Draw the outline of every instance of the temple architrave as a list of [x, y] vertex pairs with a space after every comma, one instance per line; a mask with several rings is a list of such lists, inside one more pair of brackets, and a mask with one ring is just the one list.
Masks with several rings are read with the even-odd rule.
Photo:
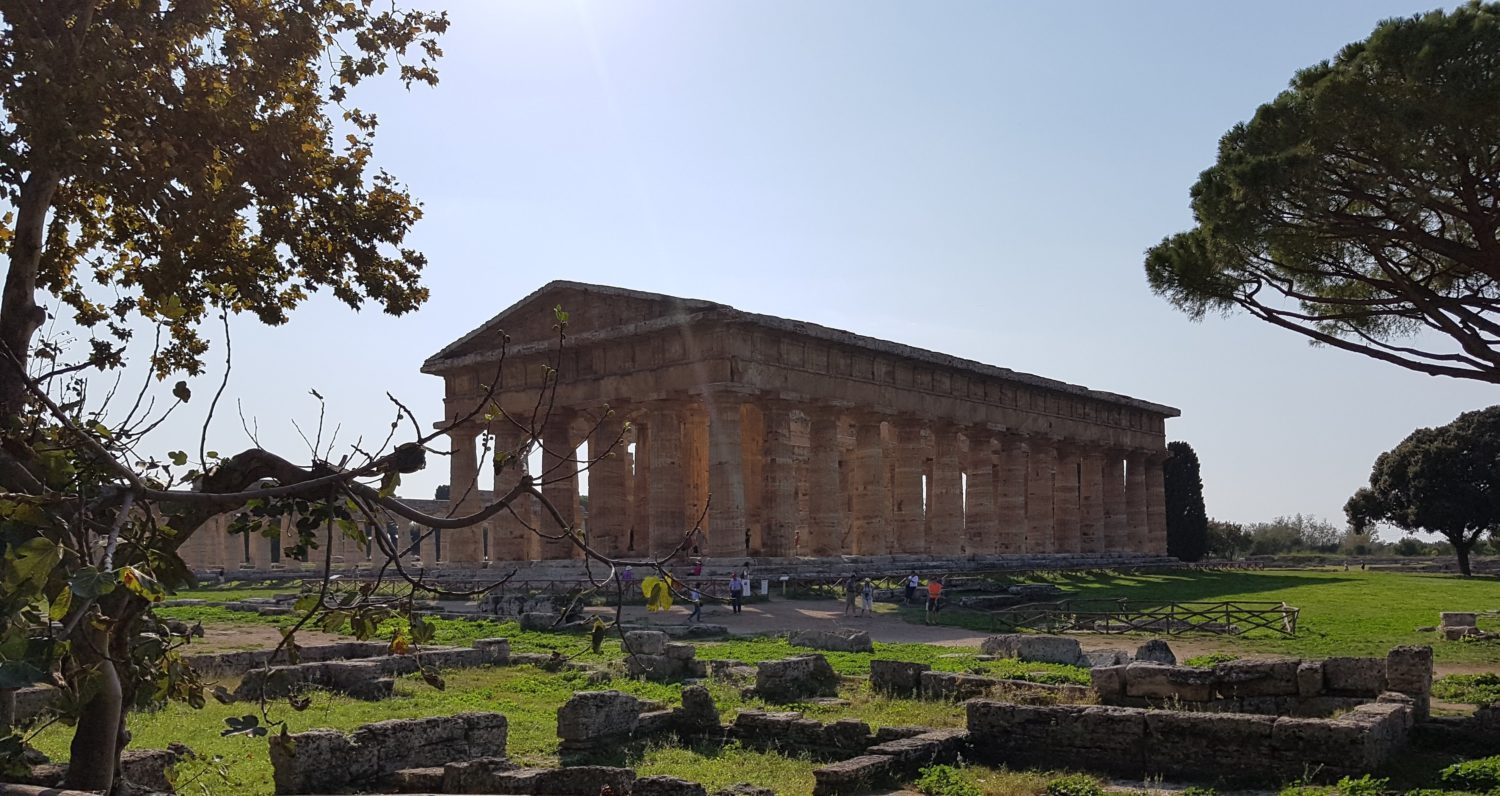
[[[542, 433], [541, 489], [567, 522], [584, 527], [591, 544], [604, 553], [655, 557], [679, 550], [723, 558], [859, 555], [985, 556], [1112, 553], [1165, 555], [1164, 424], [1178, 409], [807, 323], [741, 311], [723, 304], [604, 286], [559, 281], [548, 284], [426, 360], [421, 370], [445, 379], [445, 418], [468, 417], [494, 386], [490, 408], [452, 433], [451, 482], [459, 516], [479, 509], [487, 492], [504, 493], [520, 476], [520, 463], [495, 470], [478, 451], [516, 449], [553, 364], [557, 366], [555, 394]], [[444, 560], [454, 565], [491, 560], [561, 559], [578, 555], [570, 544], [537, 538], [523, 524], [536, 522], [533, 505], [477, 528], [445, 532]], [[589, 460], [587, 522], [581, 522], [578, 465]], [[558, 357], [557, 308], [567, 313], [567, 340]]]

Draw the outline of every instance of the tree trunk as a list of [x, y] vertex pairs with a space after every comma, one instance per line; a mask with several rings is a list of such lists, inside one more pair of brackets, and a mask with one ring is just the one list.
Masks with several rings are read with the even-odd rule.
[[104, 653], [111, 648], [109, 631], [93, 628], [86, 619], [75, 634], [75, 655], [81, 664], [96, 667], [99, 686], [97, 693], [83, 706], [76, 725], [70, 749], [70, 760], [62, 787], [79, 790], [93, 790], [108, 793], [112, 788], [117, 767], [123, 710], [123, 693], [120, 677], [114, 664], [105, 658]]
[[1460, 573], [1463, 577], [1471, 577], [1470, 556], [1470, 551], [1474, 545], [1474, 541], [1459, 541], [1453, 543], [1456, 551], [1458, 564]]
[[21, 415], [27, 402], [25, 388], [16, 364], [25, 369], [33, 336], [45, 320], [45, 313], [35, 302], [37, 275], [45, 239], [45, 228], [50, 205], [60, 181], [56, 174], [32, 172], [22, 185], [17, 203], [16, 229], [9, 253], [9, 265], [0, 302], [0, 344], [17, 362], [0, 362], [0, 416], [7, 424]]

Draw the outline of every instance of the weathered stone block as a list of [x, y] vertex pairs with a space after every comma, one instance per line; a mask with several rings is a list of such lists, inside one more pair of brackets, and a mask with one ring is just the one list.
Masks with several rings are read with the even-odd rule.
[[1345, 657], [1327, 658], [1323, 663], [1325, 689], [1336, 694], [1368, 696], [1372, 698], [1385, 690], [1385, 661], [1377, 658]]
[[1298, 660], [1275, 660], [1271, 661], [1236, 661], [1221, 663], [1213, 668], [1219, 694], [1227, 698], [1264, 697], [1271, 696], [1292, 696], [1298, 693]]
[[438, 793], [457, 794], [492, 793], [491, 788], [500, 775], [519, 769], [516, 765], [505, 759], [499, 758], [481, 758], [470, 760], [455, 761], [444, 765], [441, 769], [440, 785], [432, 791]]
[[273, 780], [277, 794], [300, 794], [336, 792], [349, 784], [373, 777], [377, 769], [376, 749], [358, 747], [343, 733], [333, 730], [314, 730], [293, 735], [289, 744], [274, 734], [269, 740], [269, 754], [273, 767]]
[[854, 652], [873, 652], [873, 644], [868, 632], [861, 630], [798, 630], [788, 634], [789, 645], [829, 651]]
[[682, 694], [682, 706], [675, 713], [675, 721], [679, 732], [690, 736], [720, 731], [720, 714], [716, 704], [708, 690], [702, 686], [695, 685], [684, 688]]
[[631, 653], [641, 655], [665, 655], [669, 638], [665, 633], [658, 631], [644, 630], [628, 631], [624, 636], [625, 648]]
[[692, 644], [671, 642], [665, 645], [664, 651], [665, 657], [683, 661], [689, 660], [694, 658], [696, 654], [696, 649]]
[[1132, 662], [1131, 654], [1123, 650], [1106, 649], [1102, 650], [1084, 651], [1086, 665], [1092, 668], [1122, 666]]
[[789, 702], [812, 697], [837, 696], [838, 676], [822, 655], [807, 655], [776, 661], [765, 661], [758, 664], [757, 669], [755, 693], [762, 698], [774, 702]]
[[1075, 639], [1065, 637], [1014, 633], [988, 637], [980, 647], [985, 654], [1014, 658], [1025, 661], [1075, 665], [1079, 665], [1085, 661], [1079, 642]]
[[557, 735], [567, 747], [576, 749], [594, 746], [606, 742], [628, 737], [635, 732], [641, 710], [641, 703], [635, 696], [615, 690], [575, 693], [557, 712]]
[[1126, 666], [1125, 687], [1125, 696], [1162, 700], [1179, 700], [1189, 702], [1207, 702], [1214, 698], [1215, 679], [1212, 671], [1150, 663], [1137, 662]]
[[543, 631], [555, 630], [561, 622], [561, 614], [546, 612], [527, 612], [521, 614], [519, 618], [519, 624], [522, 630]]
[[1322, 661], [1301, 661], [1298, 666], [1296, 674], [1299, 698], [1311, 698], [1321, 695], [1324, 689], [1324, 675]]
[[1385, 663], [1385, 686], [1390, 690], [1415, 696], [1430, 694], [1433, 676], [1432, 647], [1418, 645], [1394, 647], [1388, 654]]
[[892, 778], [896, 770], [893, 758], [882, 755], [864, 755], [828, 764], [814, 771], [815, 784], [813, 792], [814, 796], [839, 796], [868, 791]]
[[1177, 659], [1167, 642], [1159, 639], [1150, 639], [1137, 648], [1134, 657], [1134, 661], [1157, 663], [1168, 665], [1177, 665]]
[[923, 672], [930, 671], [931, 667], [926, 664], [897, 661], [871, 660], [871, 685], [872, 691], [897, 696], [912, 697], [917, 695], [921, 686], [921, 676]]
[[1148, 771], [1174, 775], [1215, 774], [1222, 769], [1227, 757], [1241, 758], [1262, 757], [1269, 752], [1275, 720], [1272, 716], [1251, 716], [1239, 714], [1162, 711], [1147, 711], [1146, 718], [1145, 766]]
[[1125, 694], [1125, 687], [1127, 666], [1118, 665], [1092, 668], [1090, 674], [1092, 687], [1106, 703]]
[[444, 768], [440, 766], [398, 770], [389, 777], [390, 786], [400, 793], [432, 793], [441, 792], [444, 787]]
[[480, 651], [488, 663], [496, 665], [503, 665], [509, 663], [510, 651], [510, 645], [507, 638], [487, 638], [474, 641], [474, 647]]
[[1440, 626], [1445, 627], [1477, 627], [1477, 612], [1440, 612]]

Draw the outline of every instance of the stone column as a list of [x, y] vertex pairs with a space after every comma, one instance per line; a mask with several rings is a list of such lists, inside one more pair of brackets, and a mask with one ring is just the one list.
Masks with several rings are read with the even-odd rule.
[[708, 487], [708, 539], [707, 552], [709, 556], [742, 558], [748, 554], [746, 539], [747, 532], [742, 452], [741, 398], [733, 394], [710, 394], [705, 396], [709, 425]]
[[1080, 532], [1079, 455], [1077, 446], [1065, 440], [1057, 446], [1057, 467], [1054, 482], [1054, 521], [1055, 551], [1061, 553], [1078, 553], [1080, 549]]
[[[539, 532], [555, 537], [570, 529], [577, 530], [581, 520], [577, 472], [579, 467], [577, 445], [571, 426], [575, 415], [570, 411], [555, 407], [546, 419], [541, 433], [543, 450], [542, 458], [541, 489], [543, 496], [554, 508], [567, 529], [559, 528], [557, 522], [543, 509], [539, 509]], [[579, 552], [568, 539], [553, 539], [543, 538], [539, 548], [539, 559], [554, 560], [574, 558]], [[446, 536], [443, 542], [448, 545]]]
[[1027, 441], [1028, 455], [1027, 500], [1026, 506], [1027, 524], [1026, 549], [1028, 553], [1056, 553], [1054, 520], [1055, 474], [1057, 458], [1055, 444], [1052, 440], [1033, 437]]
[[883, 417], [877, 415], [862, 415], [856, 418], [855, 445], [851, 478], [852, 515], [851, 553], [858, 555], [886, 555], [889, 550], [889, 527], [886, 523], [887, 498], [881, 422]]
[[706, 553], [706, 537], [709, 521], [705, 509], [709, 492], [708, 473], [708, 460], [710, 443], [707, 414], [702, 404], [695, 400], [689, 400], [683, 404], [681, 413], [682, 427], [681, 457], [684, 483], [684, 514], [688, 528], [697, 525], [703, 530], [702, 539], [694, 541], [703, 545], [702, 552]]
[[[450, 500], [454, 517], [468, 515], [482, 508], [483, 502], [478, 481], [479, 469], [475, 441], [479, 428], [464, 426], [450, 432]], [[445, 560], [456, 564], [477, 566], [482, 560], [481, 525], [450, 530], [446, 541]]]
[[990, 555], [996, 550], [996, 522], [994, 452], [994, 435], [987, 428], [977, 427], [966, 430], [969, 447], [966, 462], [965, 497], [965, 552], [970, 555]]
[[1129, 550], [1128, 513], [1125, 492], [1124, 451], [1112, 448], [1103, 451], [1103, 491], [1105, 549], [1109, 552], [1123, 552]]
[[1007, 434], [1002, 437], [996, 482], [997, 524], [997, 552], [1003, 555], [1022, 554], [1026, 549], [1026, 534], [1027, 522], [1026, 509], [1027, 455], [1024, 445], [1024, 437], [1016, 434]]
[[923, 502], [923, 475], [926, 458], [926, 449], [923, 439], [923, 427], [919, 421], [903, 419], [896, 424], [897, 445], [894, 467], [893, 522], [894, 552], [914, 555], [926, 552], [926, 519]]
[[1105, 551], [1104, 488], [1104, 457], [1102, 452], [1095, 448], [1084, 450], [1081, 459], [1081, 474], [1080, 493], [1081, 507], [1080, 530], [1080, 553], [1100, 553]]
[[[529, 559], [528, 552], [533, 535], [526, 525], [535, 527], [534, 498], [524, 494], [511, 503], [511, 511], [502, 511], [490, 519], [489, 558], [493, 561], [520, 562]], [[527, 470], [528, 450], [521, 449], [528, 437], [527, 433], [503, 417], [494, 422], [495, 448], [500, 452], [500, 465], [493, 473], [493, 490], [497, 500], [513, 489]], [[400, 541], [398, 548], [404, 550], [412, 543], [407, 532]]]
[[930, 483], [927, 523], [926, 553], [942, 556], [956, 555], [963, 544], [964, 527], [962, 473], [959, 457], [958, 428], [948, 423], [933, 423], [932, 430], [934, 445], [933, 471]]
[[[652, 407], [649, 416], [649, 441], [646, 456], [649, 468], [648, 527], [639, 531], [646, 539], [638, 539], [638, 548], [648, 547], [650, 556], [665, 555], [679, 547], [691, 526], [686, 518], [682, 411], [680, 404], [673, 402], [663, 402]], [[640, 543], [649, 539], [648, 546]]]
[[763, 452], [763, 480], [760, 510], [763, 532], [763, 555], [774, 557], [787, 557], [793, 555], [792, 547], [798, 516], [796, 473], [791, 428], [791, 411], [787, 404], [775, 400], [762, 404], [761, 411], [764, 419]]
[[819, 557], [835, 556], [841, 553], [844, 499], [840, 487], [840, 449], [838, 436], [839, 412], [831, 407], [815, 407], [809, 411], [810, 424], [808, 477], [809, 509], [809, 531], [805, 546], [808, 555]]
[[1154, 451], [1146, 457], [1145, 467], [1147, 527], [1148, 533], [1145, 551], [1157, 555], [1167, 555], [1167, 547], [1166, 509], [1164, 483], [1164, 465], [1167, 455], [1165, 451]]
[[1128, 551], [1141, 554], [1148, 552], [1148, 531], [1146, 460], [1146, 453], [1142, 450], [1130, 450], [1127, 459], [1126, 484], [1126, 509], [1128, 532]]
[[651, 503], [651, 473], [650, 469], [651, 431], [646, 414], [640, 414], [638, 423], [634, 428], [635, 445], [633, 458], [634, 474], [631, 486], [633, 491], [632, 510], [632, 520], [630, 529], [631, 551], [636, 554], [649, 554], [652, 548], [651, 521], [650, 509]]
[[589, 458], [592, 463], [588, 472], [590, 495], [587, 525], [589, 542], [595, 549], [607, 555], [618, 555], [625, 551], [629, 526], [629, 465], [623, 415], [612, 411], [595, 426], [589, 438]]

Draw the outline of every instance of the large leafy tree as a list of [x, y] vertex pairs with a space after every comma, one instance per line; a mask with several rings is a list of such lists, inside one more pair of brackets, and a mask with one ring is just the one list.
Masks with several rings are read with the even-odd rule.
[[1500, 148], [1500, 5], [1473, 3], [1458, 9], [1381, 22], [1367, 40], [1345, 46], [1334, 59], [1297, 72], [1288, 89], [1221, 138], [1217, 163], [1203, 173], [1191, 191], [1195, 228], [1168, 237], [1147, 252], [1145, 267], [1152, 289], [1197, 320], [1207, 313], [1241, 311], [1324, 344], [1432, 375], [1500, 382], [1500, 320], [1493, 315], [1500, 298]]
[[1181, 560], [1191, 562], [1200, 560], [1207, 551], [1208, 519], [1204, 502], [1199, 460], [1191, 445], [1181, 440], [1168, 443], [1168, 457], [1164, 464], [1165, 506], [1168, 554]]
[[[376, 118], [351, 105], [349, 92], [366, 79], [389, 71], [408, 84], [435, 82], [436, 37], [448, 25], [444, 15], [405, 11], [369, 0], [0, 0], [0, 199], [8, 208], [0, 236], [6, 271], [0, 306], [0, 570], [0, 688], [47, 680], [59, 686], [66, 721], [77, 721], [67, 786], [101, 790], [112, 787], [127, 707], [169, 697], [202, 700], [201, 688], [163, 663], [174, 643], [147, 611], [150, 601], [191, 578], [175, 551], [208, 517], [246, 504], [251, 485], [280, 485], [255, 500], [296, 499], [311, 522], [350, 523], [346, 494], [359, 476], [388, 477], [421, 465], [421, 445], [385, 452], [344, 475], [315, 460], [301, 467], [259, 449], [219, 460], [201, 450], [160, 460], [142, 451], [140, 437], [160, 416], [106, 406], [87, 390], [87, 376], [124, 365], [128, 340], [139, 330], [157, 333], [151, 360], [136, 365], [157, 379], [198, 374], [210, 341], [202, 331], [243, 313], [275, 325], [314, 291], [328, 291], [352, 307], [370, 303], [400, 315], [423, 302], [422, 257], [402, 244], [420, 209], [399, 183], [370, 165]], [[81, 332], [82, 346], [38, 334], [50, 317]], [[0, 762], [16, 749], [13, 736], [0, 742]], [[192, 395], [184, 380], [173, 392], [179, 402]]]
[[1417, 429], [1393, 449], [1380, 455], [1373, 466], [1369, 486], [1357, 490], [1344, 508], [1355, 531], [1364, 534], [1374, 522], [1386, 522], [1406, 531], [1422, 531], [1441, 534], [1455, 549], [1461, 574], [1470, 575], [1470, 553], [1483, 534], [1500, 529], [1500, 405], [1463, 414], [1444, 427]]

